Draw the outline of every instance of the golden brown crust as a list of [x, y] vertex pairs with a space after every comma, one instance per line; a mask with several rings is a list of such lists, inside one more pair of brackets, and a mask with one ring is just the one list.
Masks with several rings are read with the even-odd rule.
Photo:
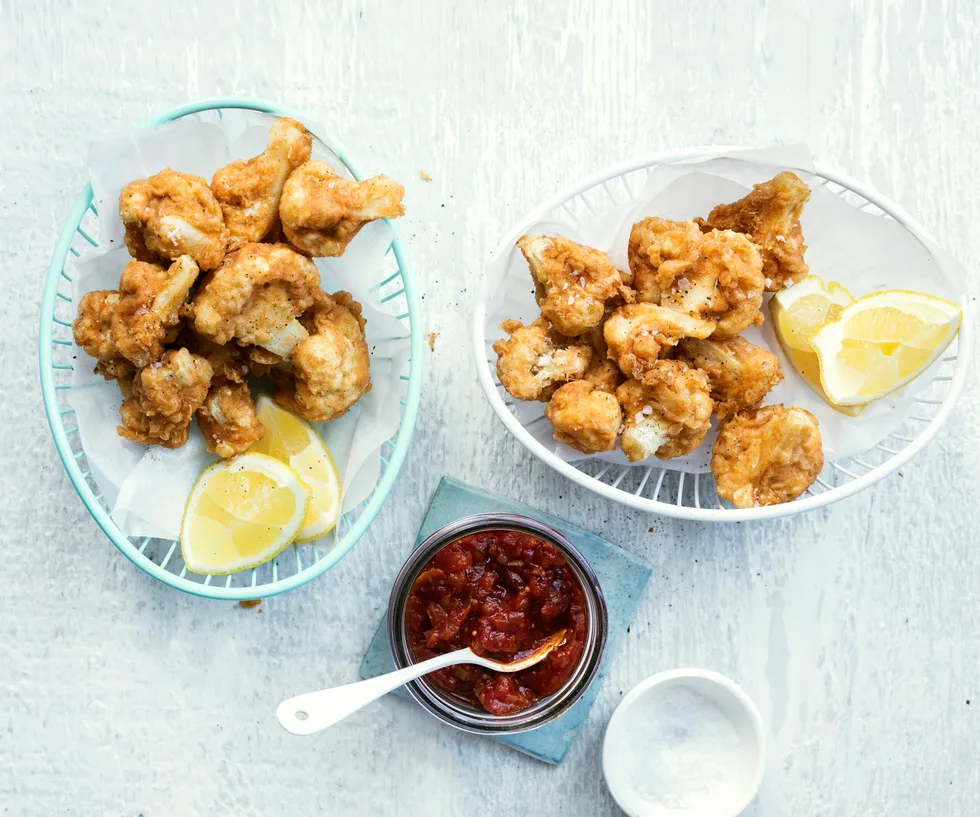
[[278, 224], [278, 209], [284, 184], [291, 173], [310, 158], [313, 138], [302, 124], [287, 118], [279, 118], [271, 125], [267, 148], [263, 153], [248, 160], [234, 162], [221, 168], [213, 175], [210, 187], [221, 208], [229, 234], [228, 251], [233, 251], [247, 243], [263, 241]]
[[193, 175], [176, 172], [168, 168], [149, 178], [132, 181], [123, 188], [120, 197], [120, 216], [126, 229], [126, 244], [134, 258], [141, 261], [158, 262], [160, 258], [174, 260], [187, 254], [204, 270], [216, 269], [224, 258], [228, 235], [221, 209], [205, 180]]
[[604, 318], [606, 304], [618, 296], [629, 302], [633, 299], [632, 291], [626, 286], [622, 275], [601, 251], [575, 243], [567, 238], [524, 235], [517, 243], [528, 263], [535, 286], [537, 302], [544, 317], [548, 319], [558, 332], [568, 337], [578, 337], [598, 326]]
[[711, 467], [718, 495], [740, 508], [772, 505], [790, 501], [801, 495], [817, 478], [823, 466], [822, 445], [818, 422], [812, 414], [802, 408], [774, 405], [742, 412], [722, 424], [712, 450]]
[[684, 339], [677, 345], [677, 358], [708, 374], [715, 411], [720, 420], [725, 420], [743, 410], [758, 407], [764, 398], [783, 378], [778, 356], [739, 337], [724, 339]]
[[263, 437], [265, 429], [257, 417], [255, 406], [248, 387], [245, 383], [235, 383], [227, 381], [218, 381], [212, 383], [205, 400], [196, 413], [198, 424], [206, 440], [208, 451], [226, 458], [243, 453], [254, 443]]
[[283, 188], [279, 209], [282, 228], [290, 243], [300, 251], [311, 256], [340, 256], [364, 224], [380, 218], [394, 218], [403, 215], [405, 211], [403, 204], [404, 188], [386, 176], [377, 176], [361, 182], [350, 180], [337, 175], [325, 162], [306, 161], [289, 176]]
[[559, 383], [581, 378], [585, 372], [592, 356], [592, 350], [584, 344], [573, 344], [569, 339], [559, 335], [543, 317], [528, 326], [524, 326], [518, 321], [505, 321], [500, 327], [510, 337], [497, 340], [492, 347], [498, 357], [496, 369], [501, 384], [508, 393], [520, 400], [549, 400]]
[[804, 259], [806, 249], [800, 219], [804, 205], [810, 196], [810, 188], [794, 173], [784, 170], [767, 182], [755, 185], [748, 195], [737, 201], [716, 206], [705, 220], [699, 220], [702, 228], [728, 230], [746, 234], [761, 251], [763, 262], [763, 274], [767, 291], [778, 291], [799, 281], [808, 274], [808, 267]]
[[640, 378], [646, 372], [651, 370], [659, 359], [682, 339], [686, 337], [707, 337], [715, 330], [714, 321], [704, 321], [686, 314], [648, 303], [626, 304], [614, 312], [604, 324], [603, 334], [608, 347], [609, 357], [616, 361], [623, 374], [630, 378]]
[[680, 361], [660, 360], [640, 379], [630, 379], [617, 389], [616, 395], [623, 408], [624, 424], [620, 442], [621, 447], [628, 460], [635, 462], [643, 460], [654, 454], [664, 460], [685, 455], [695, 450], [703, 441], [709, 429], [712, 409], [707, 376]]
[[614, 395], [596, 389], [588, 382], [580, 380], [563, 385], [557, 389], [545, 409], [545, 414], [554, 429], [554, 439], [567, 444], [585, 454], [613, 450], [622, 422], [622, 412], [618, 401]]

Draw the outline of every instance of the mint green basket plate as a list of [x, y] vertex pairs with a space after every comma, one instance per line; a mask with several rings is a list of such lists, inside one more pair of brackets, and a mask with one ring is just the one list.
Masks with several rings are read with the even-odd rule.
[[[73, 370], [71, 325], [75, 315], [65, 263], [69, 258], [97, 246], [98, 222], [91, 185], [87, 184], [77, 199], [58, 239], [47, 275], [41, 306], [39, 333], [39, 358], [42, 393], [48, 420], [60, 458], [83, 503], [115, 546], [140, 569], [171, 587], [199, 596], [229, 600], [246, 600], [272, 596], [299, 587], [330, 569], [354, 547], [381, 509], [397, 477], [408, 450], [417, 416], [421, 389], [422, 328], [420, 302], [397, 229], [387, 256], [391, 273], [382, 281], [380, 297], [386, 308], [405, 324], [411, 347], [411, 358], [400, 375], [401, 420], [396, 433], [382, 445], [380, 476], [370, 496], [338, 521], [335, 543], [328, 549], [296, 544], [265, 565], [226, 576], [203, 576], [186, 571], [177, 541], [146, 538], [127, 538], [112, 520], [109, 507], [91, 475], [68, 398]], [[151, 119], [140, 127], [152, 127], [204, 112], [237, 109], [290, 117], [305, 123], [306, 116], [261, 99], [221, 98], [193, 101]], [[355, 178], [363, 177], [338, 139], [310, 128], [316, 138], [337, 156]]]

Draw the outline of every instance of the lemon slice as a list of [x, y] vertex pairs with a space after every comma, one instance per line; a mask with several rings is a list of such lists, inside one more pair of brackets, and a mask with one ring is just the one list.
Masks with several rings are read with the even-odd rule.
[[248, 452], [229, 460], [219, 460], [203, 471], [191, 491], [181, 524], [181, 550], [188, 569], [197, 573], [226, 574], [253, 567], [273, 558], [294, 541], [310, 501], [311, 490], [288, 465], [266, 455]]
[[257, 416], [267, 431], [262, 438], [248, 450], [268, 455], [290, 466], [312, 490], [312, 497], [302, 524], [296, 534], [296, 542], [310, 541], [326, 534], [336, 525], [340, 512], [341, 489], [339, 475], [328, 449], [321, 438], [310, 424], [275, 404], [269, 397], [262, 395], [257, 400]]
[[809, 341], [819, 360], [822, 387], [833, 402], [842, 405], [865, 405], [898, 389], [922, 373], [937, 359], [953, 340], [962, 321], [962, 310], [955, 304], [927, 294], [902, 290], [889, 290], [871, 293], [844, 308], [836, 321], [829, 323], [814, 333]]
[[818, 276], [810, 275], [796, 284], [775, 294], [768, 304], [776, 336], [784, 353], [807, 385], [835, 410], [855, 417], [864, 409], [860, 406], [839, 406], [832, 402], [821, 385], [819, 359], [810, 344], [810, 339], [815, 332], [827, 323], [837, 319], [845, 307], [852, 303], [854, 299], [844, 287], [833, 281], [826, 283]]

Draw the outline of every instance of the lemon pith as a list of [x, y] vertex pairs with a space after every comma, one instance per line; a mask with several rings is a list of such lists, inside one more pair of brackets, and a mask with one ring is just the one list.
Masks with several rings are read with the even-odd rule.
[[273, 558], [294, 541], [310, 500], [311, 491], [292, 469], [271, 457], [258, 453], [248, 452], [231, 460], [220, 460], [202, 471], [189, 496], [181, 526], [181, 550], [187, 569], [198, 573], [225, 574], [253, 567]]
[[271, 399], [263, 395], [257, 400], [257, 416], [267, 431], [262, 438], [248, 450], [265, 454], [292, 467], [313, 492], [305, 518], [296, 535], [296, 542], [307, 542], [321, 537], [334, 528], [340, 515], [341, 491], [339, 475], [329, 451], [321, 438], [310, 424], [275, 404]]

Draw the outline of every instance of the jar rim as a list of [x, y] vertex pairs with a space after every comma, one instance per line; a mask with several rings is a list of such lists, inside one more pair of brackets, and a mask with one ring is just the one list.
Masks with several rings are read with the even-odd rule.
[[400, 669], [413, 663], [404, 624], [404, 612], [409, 593], [419, 572], [435, 553], [465, 535], [489, 530], [515, 530], [536, 536], [554, 545], [564, 556], [582, 591], [586, 609], [586, 637], [582, 657], [560, 689], [520, 712], [504, 716], [494, 715], [453, 697], [423, 677], [406, 685], [407, 690], [418, 703], [440, 720], [463, 731], [478, 734], [513, 734], [534, 729], [557, 718], [575, 703], [594, 681], [604, 658], [608, 632], [608, 615], [605, 600], [597, 577], [586, 559], [565, 536], [547, 524], [526, 516], [506, 513], [481, 513], [460, 518], [441, 527], [427, 536], [411, 553], [395, 578], [389, 600], [387, 625], [389, 646], [396, 668]]

